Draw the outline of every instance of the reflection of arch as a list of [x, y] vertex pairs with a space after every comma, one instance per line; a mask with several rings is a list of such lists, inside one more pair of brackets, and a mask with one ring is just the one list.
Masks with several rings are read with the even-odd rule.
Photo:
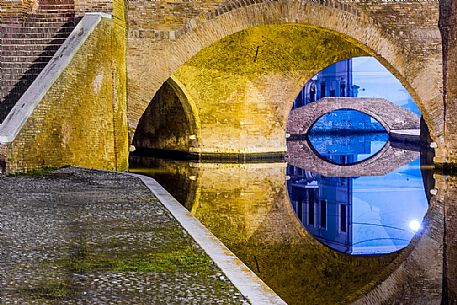
[[412, 151], [399, 149], [393, 147], [388, 143], [376, 154], [372, 157], [361, 162], [350, 165], [339, 165], [324, 160], [319, 156], [315, 152], [310, 146], [307, 140], [301, 141], [287, 141], [287, 147], [288, 151], [287, 162], [292, 165], [317, 173], [327, 177], [346, 177], [369, 176], [377, 176], [384, 175], [394, 170], [415, 160], [420, 157], [420, 153], [416, 151]]
[[[149, 61], [151, 65], [133, 65], [137, 73], [129, 79], [131, 96], [129, 104], [138, 104], [134, 109], [145, 108], [154, 93], [161, 85], [176, 69], [201, 50], [215, 42], [229, 35], [249, 28], [267, 24], [301, 23], [327, 29], [338, 34], [375, 57], [389, 69], [403, 84], [409, 91], [419, 106], [430, 128], [433, 138], [441, 134], [442, 126], [442, 109], [431, 105], [440, 101], [441, 82], [440, 75], [440, 60], [441, 53], [431, 54], [426, 59], [405, 53], [401, 40], [395, 39], [385, 32], [377, 22], [347, 3], [342, 4], [336, 1], [257, 1], [253, 2], [243, 1], [235, 1], [226, 5], [204, 18], [192, 20], [186, 28], [186, 34], [181, 36], [176, 41], [164, 41], [157, 43], [157, 47], [149, 48], [146, 38], [142, 40], [142, 47], [132, 51], [132, 60], [142, 63]], [[138, 119], [132, 112], [129, 117], [131, 125], [135, 126]], [[425, 87], [424, 80], [431, 85]]]
[[307, 134], [310, 129], [320, 118], [326, 114], [336, 110], [346, 110], [348, 109], [358, 111], [368, 115], [377, 120], [384, 128], [388, 133], [392, 130], [413, 129], [420, 129], [420, 117], [413, 113], [404, 109], [403, 108], [384, 99], [378, 98], [323, 98], [315, 103], [311, 103], [299, 108], [292, 110], [289, 116], [287, 124], [287, 133], [292, 134]]
[[327, 159], [319, 153], [319, 151], [314, 147], [312, 141], [308, 138], [310, 137], [306, 137], [307, 142], [308, 146], [313, 152], [313, 154], [319, 157], [319, 159], [324, 160], [322, 161], [327, 162], [336, 165], [347, 166], [351, 166], [364, 162], [368, 162], [368, 161], [373, 159], [377, 159], [379, 154], [385, 152], [384, 149], [385, 149], [387, 145], [391, 145], [391, 143], [386, 140], [382, 148], [375, 152], [370, 156], [366, 158], [359, 161], [354, 161], [349, 163], [341, 164]]
[[[259, 276], [266, 277], [270, 287], [285, 294], [299, 303], [321, 300], [323, 304], [349, 303], [360, 298], [352, 304], [392, 304], [401, 300], [406, 304], [440, 304], [435, 302], [440, 296], [442, 277], [442, 262], [441, 258], [443, 225], [442, 220], [442, 201], [432, 198], [431, 207], [424, 220], [424, 234], [416, 236], [408, 247], [396, 253], [380, 256], [355, 257], [334, 252], [314, 239], [306, 230], [295, 215], [289, 202], [284, 182], [285, 178], [284, 164], [224, 164], [206, 163], [204, 164], [192, 164], [190, 168], [173, 170], [176, 178], [168, 183], [173, 185], [176, 192], [186, 188], [188, 197], [183, 197], [188, 209], [192, 209], [192, 213], [253, 270], [260, 268]], [[285, 282], [292, 283], [292, 289], [288, 291]], [[335, 295], [347, 297], [338, 299]], [[302, 270], [307, 270], [305, 276]], [[271, 272], [262, 272], [267, 269]]]

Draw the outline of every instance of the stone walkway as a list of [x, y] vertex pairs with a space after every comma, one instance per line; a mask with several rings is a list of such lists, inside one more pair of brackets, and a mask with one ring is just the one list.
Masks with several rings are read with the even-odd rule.
[[49, 174], [0, 178], [0, 304], [249, 304], [246, 300], [220, 270], [178, 223], [164, 206], [149, 191], [140, 180], [124, 174], [72, 168], [67, 168]]

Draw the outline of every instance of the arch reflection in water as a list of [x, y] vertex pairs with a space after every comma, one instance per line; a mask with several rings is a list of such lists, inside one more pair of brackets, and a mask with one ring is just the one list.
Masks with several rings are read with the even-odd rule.
[[330, 162], [341, 165], [348, 165], [363, 161], [370, 158], [381, 150], [388, 141], [388, 134], [381, 124], [370, 116], [355, 110], [344, 109], [333, 111], [322, 116], [312, 127], [307, 136], [310, 145], [321, 158]]
[[391, 253], [399, 250], [407, 246], [413, 237], [421, 228], [421, 223], [428, 208], [428, 204], [421, 176], [419, 160], [416, 160], [384, 176], [356, 177], [325, 177], [294, 166], [289, 165], [287, 171], [290, 178], [287, 183], [291, 203], [298, 218], [309, 232], [317, 239], [326, 245], [338, 251], [355, 255], [367, 255]]
[[[189, 210], [198, 219], [268, 285], [289, 304], [349, 304], [364, 295], [393, 272], [392, 266], [404, 261], [410, 251], [402, 251], [381, 255], [347, 255], [334, 249], [319, 241], [296, 216], [296, 210], [302, 209], [301, 219], [307, 219], [303, 213], [307, 206], [296, 204], [298, 200], [289, 200], [287, 188], [294, 184], [300, 184], [301, 192], [306, 188], [314, 189], [315, 203], [321, 191], [346, 198], [350, 195], [347, 188], [332, 182], [351, 182], [352, 208], [347, 210], [346, 225], [353, 231], [352, 248], [367, 246], [367, 243], [353, 244], [370, 239], [363, 235], [369, 229], [382, 238], [391, 236], [392, 227], [399, 227], [404, 231], [410, 216], [414, 215], [420, 223], [427, 206], [418, 167], [418, 160], [395, 171], [380, 169], [387, 164], [381, 161], [379, 172], [393, 172], [382, 177], [329, 178], [280, 163], [250, 163], [246, 164], [216, 163], [205, 163], [165, 160], [131, 156], [131, 167], [143, 167], [133, 171], [153, 176]], [[404, 241], [391, 240], [390, 249], [403, 247], [414, 233], [410, 231], [400, 238]], [[310, 161], [314, 167], [314, 159], [305, 157], [299, 150], [299, 155], [305, 159], [303, 168]], [[286, 182], [286, 172], [293, 169], [297, 173]], [[328, 229], [332, 222], [330, 210], [326, 210]], [[405, 223], [400, 224], [392, 214], [401, 215]], [[401, 214], [417, 206], [418, 213]], [[371, 249], [381, 247], [369, 240]], [[373, 225], [366, 226], [361, 219]], [[319, 219], [315, 217], [315, 225], [319, 224]], [[422, 202], [418, 206], [414, 201]], [[335, 221], [339, 219], [334, 213]], [[323, 180], [327, 183], [319, 185]], [[290, 155], [295, 160], [295, 155]]]

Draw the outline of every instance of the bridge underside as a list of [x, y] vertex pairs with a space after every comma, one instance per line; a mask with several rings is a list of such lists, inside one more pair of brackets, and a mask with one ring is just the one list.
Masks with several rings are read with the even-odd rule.
[[[204, 49], [174, 72], [170, 80], [162, 86], [150, 104], [140, 121], [133, 143], [136, 147], [182, 151], [205, 155], [247, 154], [284, 152], [286, 123], [293, 101], [305, 83], [320, 70], [340, 60], [368, 54], [344, 37], [320, 28], [297, 24], [281, 24], [255, 27], [229, 36]], [[188, 126], [187, 131], [183, 129], [184, 124]]]

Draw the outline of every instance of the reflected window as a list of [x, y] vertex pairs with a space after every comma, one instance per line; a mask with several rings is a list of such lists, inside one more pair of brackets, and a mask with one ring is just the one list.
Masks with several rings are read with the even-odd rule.
[[320, 203], [320, 227], [326, 229], [327, 227], [327, 201], [325, 200], [321, 200]]
[[301, 222], [303, 221], [303, 202], [304, 201], [300, 200], [299, 199], [297, 209], [297, 213], [298, 217]]
[[340, 231], [343, 232], [347, 232], [347, 206], [344, 204], [340, 204]]
[[342, 97], [346, 97], [346, 86], [345, 82], [342, 82], [340, 85], [340, 96]]
[[315, 224], [315, 209], [314, 196], [314, 192], [310, 192], [309, 194], [308, 209], [308, 225], [314, 226]]

